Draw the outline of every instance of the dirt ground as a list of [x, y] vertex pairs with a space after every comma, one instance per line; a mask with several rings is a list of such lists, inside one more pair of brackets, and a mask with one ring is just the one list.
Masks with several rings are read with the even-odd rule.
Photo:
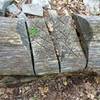
[[[0, 76], [0, 100], [100, 100], [100, 76], [93, 72], [88, 72], [82, 73], [84, 72], [77, 72], [79, 73], [65, 74], [50, 75], [46, 76], [36, 77], [29, 76], [31, 77], [19, 76]], [[67, 3], [68, 0], [53, 0], [52, 8], [57, 10], [60, 16], [61, 15], [67, 15], [67, 11], [73, 13], [71, 12], [82, 14], [89, 15], [89, 12], [86, 11], [86, 8], [82, 2], [77, 2], [77, 0], [70, 0], [73, 2]], [[44, 14], [47, 15], [47, 14], [48, 13]], [[67, 2], [64, 2], [65, 1]]]
[[[0, 100], [100, 100], [100, 77], [95, 73], [85, 73], [79, 72], [81, 73], [64, 74], [50, 75], [46, 76], [36, 77], [36, 78], [31, 76], [29, 77], [20, 77], [18, 76], [14, 77], [10, 77], [6, 76], [1, 79], [3, 81], [1, 82], [0, 80], [0, 87], [1, 85], [0, 92]], [[7, 80], [8, 78], [8, 82]]]

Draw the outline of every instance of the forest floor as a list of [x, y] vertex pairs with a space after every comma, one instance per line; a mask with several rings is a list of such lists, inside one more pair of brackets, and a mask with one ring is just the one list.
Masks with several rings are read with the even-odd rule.
[[[17, 77], [11, 76], [0, 76], [0, 100], [100, 100], [100, 76], [93, 72], [88, 72], [82, 73], [84, 72], [77, 72], [79, 73], [64, 74], [48, 75], [39, 77], [35, 77], [29, 76], [31, 77], [22, 76], [24, 77], [16, 76]], [[83, 3], [84, 2], [78, 2], [78, 0], [71, 0], [73, 1], [71, 3], [63, 2], [68, 0], [53, 0], [52, 8], [57, 10], [60, 16], [61, 15], [67, 15], [67, 11], [71, 13], [73, 12], [76, 13], [82, 14], [89, 15], [89, 13]], [[47, 11], [45, 14], [46, 17], [47, 13]]]
[[33, 76], [27, 77], [23, 76], [23, 77], [16, 76], [16, 77], [6, 77], [1, 78], [2, 82], [0, 80], [0, 100], [100, 100], [100, 76], [93, 72], [88, 72], [82, 73], [84, 72], [80, 72], [76, 73], [64, 74], [50, 75], [35, 77], [31, 77]]

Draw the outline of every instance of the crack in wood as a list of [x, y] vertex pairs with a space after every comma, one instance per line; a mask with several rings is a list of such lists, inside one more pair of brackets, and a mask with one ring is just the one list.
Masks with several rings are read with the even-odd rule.
[[59, 69], [59, 73], [61, 73], [61, 64], [58, 52], [56, 48], [56, 45], [53, 38], [52, 39], [51, 32], [49, 30], [48, 24], [45, 22], [48, 32], [50, 36], [53, 43], [54, 49], [58, 63]]
[[27, 23], [25, 20], [25, 24], [28, 37], [30, 50], [31, 57], [33, 69], [34, 75], [36, 76], [35, 66], [34, 62], [34, 58], [32, 46], [30, 38], [30, 36]]

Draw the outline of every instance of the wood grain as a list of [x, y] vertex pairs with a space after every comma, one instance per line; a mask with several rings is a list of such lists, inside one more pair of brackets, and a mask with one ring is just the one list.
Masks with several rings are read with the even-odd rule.
[[84, 54], [82, 50], [78, 39], [77, 34], [75, 30], [73, 24], [72, 26], [72, 21], [71, 17], [67, 16], [65, 16], [61, 17], [55, 14], [55, 16], [51, 14], [49, 18], [45, 20], [47, 20], [47, 23], [50, 22], [53, 24], [54, 31], [52, 32], [51, 33], [52, 38], [53, 36], [54, 47], [55, 45], [58, 54], [61, 66], [61, 71], [64, 72], [69, 72], [76, 71], [80, 70], [84, 68], [86, 64], [86, 60]]
[[9, 18], [6, 18], [0, 17], [0, 75], [33, 75], [32, 64], [31, 59], [29, 46], [28, 39], [25, 26], [24, 22], [21, 20]]
[[58, 63], [54, 49], [54, 46], [52, 42], [46, 26], [45, 21], [44, 19], [40, 18], [36, 18], [32, 20], [27, 21], [29, 22], [29, 30], [32, 28], [36, 29], [38, 33], [37, 34], [37, 35], [32, 37], [31, 40], [33, 50], [34, 58], [34, 62], [36, 73], [37, 74], [39, 75], [46, 74], [58, 73], [59, 71], [58, 67]]

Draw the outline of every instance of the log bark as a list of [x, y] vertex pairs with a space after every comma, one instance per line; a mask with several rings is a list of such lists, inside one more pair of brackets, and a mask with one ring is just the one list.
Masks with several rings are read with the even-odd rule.
[[29, 44], [26, 30], [24, 22], [21, 20], [19, 21], [18, 19], [6, 18], [0, 17], [0, 75], [33, 75], [32, 61], [31, 60]]

